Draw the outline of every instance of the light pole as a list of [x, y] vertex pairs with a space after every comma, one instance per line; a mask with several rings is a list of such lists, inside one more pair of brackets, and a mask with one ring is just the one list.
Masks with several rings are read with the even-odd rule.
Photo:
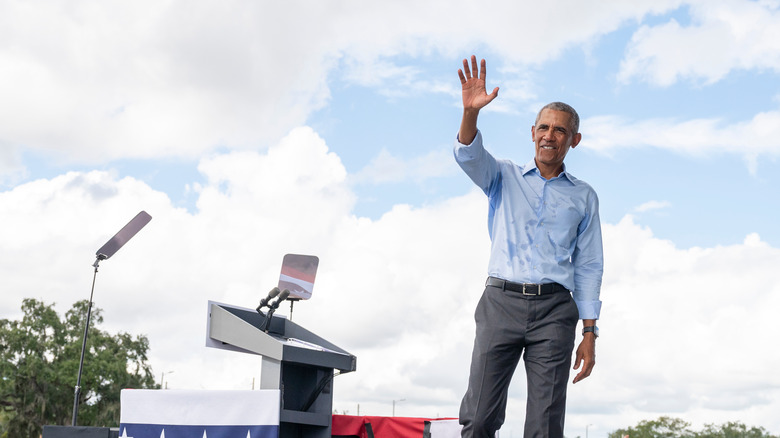
[[585, 438], [588, 438], [588, 428], [593, 425], [591, 424], [587, 424], [585, 430], [586, 428], [585, 432], [586, 430]]
[[403, 399], [395, 400], [392, 401], [392, 406], [393, 406], [392, 411], [392, 415], [394, 418], [395, 414], [395, 408], [396, 402], [402, 402], [406, 400], [404, 397]]
[[151, 220], [151, 216], [144, 211], [141, 211], [128, 223], [96, 252], [96, 259], [92, 266], [94, 267], [92, 286], [88, 303], [85, 328], [82, 342], [82, 346], [76, 384], [74, 391], [74, 400], [72, 416], [72, 426], [77, 426], [77, 421], [81, 390], [81, 381], [87, 345], [87, 340], [91, 318], [91, 311], [93, 304], [93, 300], [96, 277], [100, 261], [107, 260], [114, 254]]
[[167, 388], [163, 386], [164, 382], [164, 378], [166, 373], [169, 374], [174, 373], [174, 371], [170, 371], [166, 372], [162, 372], [161, 383], [160, 382], [161, 389], [167, 389]]

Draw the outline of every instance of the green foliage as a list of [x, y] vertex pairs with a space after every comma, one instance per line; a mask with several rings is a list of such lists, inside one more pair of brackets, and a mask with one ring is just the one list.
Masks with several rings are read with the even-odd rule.
[[[34, 299], [24, 299], [22, 306], [23, 316], [21, 321], [0, 320], [0, 417], [0, 434], [15, 437], [38, 437], [44, 424], [71, 425], [74, 393], [88, 306], [88, 300], [76, 302], [62, 320], [51, 306]], [[119, 422], [119, 391], [124, 388], [156, 388], [151, 368], [147, 363], [148, 339], [144, 336], [132, 336], [124, 332], [112, 336], [97, 327], [103, 320], [100, 309], [93, 308], [82, 375], [78, 425], [117, 426]]]
[[780, 436], [771, 435], [762, 427], [748, 427], [740, 422], [728, 422], [721, 425], [707, 424], [702, 431], [694, 431], [690, 429], [690, 424], [680, 419], [663, 416], [655, 420], [644, 420], [635, 426], [616, 430], [609, 434], [609, 438], [622, 438], [626, 435], [630, 438], [780, 438]]
[[719, 426], [711, 424], [707, 424], [702, 432], [697, 433], [697, 438], [780, 438], [778, 436], [769, 434], [763, 427], [748, 427], [740, 422], [728, 422]]
[[663, 416], [656, 420], [643, 420], [634, 427], [629, 427], [625, 429], [619, 429], [609, 434], [609, 438], [622, 438], [627, 435], [631, 438], [691, 438], [695, 435], [690, 429], [690, 424], [680, 419]]

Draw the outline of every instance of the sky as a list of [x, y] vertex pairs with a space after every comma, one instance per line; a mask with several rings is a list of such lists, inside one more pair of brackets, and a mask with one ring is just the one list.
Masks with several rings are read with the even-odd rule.
[[[276, 285], [284, 253], [318, 255], [320, 262], [312, 299], [296, 304], [292, 320], [357, 356], [357, 371], [334, 378], [334, 409], [340, 413], [374, 415], [400, 416], [455, 417], [466, 383], [474, 331], [473, 312], [484, 285], [488, 258], [487, 199], [455, 165], [452, 150], [462, 111], [457, 70], [471, 54], [487, 60], [487, 88], [500, 87], [499, 96], [480, 114], [479, 127], [492, 154], [523, 164], [532, 158], [531, 126], [538, 108], [553, 100], [574, 105], [581, 117], [582, 142], [566, 156], [567, 169], [598, 192], [606, 257], [596, 366], [591, 377], [570, 387], [565, 435], [596, 437], [664, 415], [682, 418], [695, 427], [738, 420], [780, 435], [780, 353], [774, 346], [780, 289], [773, 275], [780, 263], [780, 198], [774, 189], [780, 182], [780, 2], [771, 0], [503, 1], [176, 1], [0, 1], [0, 318], [18, 319], [26, 296], [55, 304], [60, 314], [89, 296], [95, 251], [142, 209], [153, 220], [112, 258], [100, 263], [93, 303], [104, 311], [103, 330], [147, 335], [154, 374], [172, 389], [251, 389], [260, 376], [260, 357], [204, 347], [208, 300], [252, 308]], [[524, 374], [519, 371], [513, 383], [502, 437], [521, 437], [525, 397]]]

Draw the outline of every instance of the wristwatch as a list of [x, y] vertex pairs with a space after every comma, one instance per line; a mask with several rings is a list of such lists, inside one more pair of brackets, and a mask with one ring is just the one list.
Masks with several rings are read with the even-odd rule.
[[585, 334], [589, 332], [594, 333], [597, 339], [599, 336], [599, 331], [598, 327], [594, 325], [595, 326], [589, 326], [583, 327], [582, 332], [583, 337]]

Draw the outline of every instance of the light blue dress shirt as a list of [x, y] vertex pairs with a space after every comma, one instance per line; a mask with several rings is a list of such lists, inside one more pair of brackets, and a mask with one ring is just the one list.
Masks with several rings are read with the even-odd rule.
[[454, 157], [462, 169], [489, 198], [488, 226], [491, 240], [491, 250], [488, 271], [490, 276], [521, 283], [545, 283], [556, 282], [571, 290], [581, 319], [598, 319], [601, 307], [600, 292], [603, 270], [603, 249], [597, 195], [590, 185], [574, 177], [565, 170], [557, 177], [547, 180], [542, 177], [533, 159], [524, 166], [519, 166], [508, 160], [496, 160], [483, 146], [480, 131], [470, 145], [464, 145], [456, 141]]

